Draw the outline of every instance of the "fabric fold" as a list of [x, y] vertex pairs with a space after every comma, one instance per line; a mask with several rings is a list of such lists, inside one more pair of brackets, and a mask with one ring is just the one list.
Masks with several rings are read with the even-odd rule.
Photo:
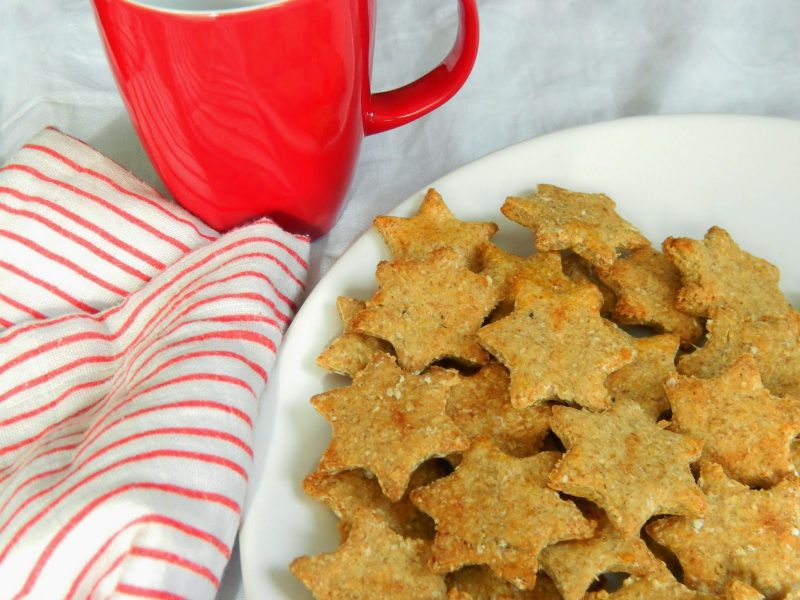
[[[235, 537], [252, 461], [253, 422], [282, 336], [303, 296], [309, 243], [306, 238], [290, 235], [267, 218], [219, 237], [164, 198], [133, 199], [116, 185], [143, 196], [147, 189], [136, 182], [100, 181], [105, 199], [181, 243], [154, 241], [152, 229], [139, 227], [116, 211], [83, 206], [86, 196], [70, 205], [59, 188], [25, 192], [88, 220], [97, 228], [166, 265], [163, 269], [142, 259], [136, 267], [146, 279], [118, 267], [101, 254], [87, 251], [85, 242], [109, 241], [74, 218], [52, 209], [47, 226], [29, 215], [44, 204], [35, 200], [20, 201], [12, 191], [23, 186], [14, 170], [32, 150], [30, 144], [1, 172], [0, 203], [17, 211], [5, 211], [1, 229], [36, 241], [60, 260], [27, 245], [17, 265], [86, 305], [84, 310], [53, 293], [39, 292], [39, 305], [27, 296], [32, 281], [23, 282], [16, 272], [0, 263], [0, 296], [9, 326], [0, 333], [0, 576], [2, 597], [83, 598], [127, 594], [213, 598]], [[98, 153], [50, 129], [41, 146], [68, 150], [82, 177], [98, 163]], [[87, 278], [75, 276], [69, 261], [89, 273], [107, 270], [100, 278], [121, 288], [116, 296]], [[118, 243], [108, 254], [133, 265]], [[64, 169], [51, 173], [41, 164], [42, 172], [55, 179], [69, 175]], [[12, 312], [14, 302], [32, 310]], [[1, 244], [17, 243], [6, 234]]]

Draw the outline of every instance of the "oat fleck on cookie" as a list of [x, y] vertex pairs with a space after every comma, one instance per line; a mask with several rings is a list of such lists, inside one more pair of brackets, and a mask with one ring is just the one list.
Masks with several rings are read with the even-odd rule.
[[503, 452], [518, 457], [529, 456], [539, 451], [542, 441], [549, 431], [550, 406], [544, 404], [518, 409], [511, 405], [509, 397], [509, 376], [506, 368], [496, 362], [485, 366], [477, 374], [459, 378], [459, 382], [451, 388], [447, 406], [447, 414], [470, 439], [489, 437]]
[[631, 402], [638, 404], [655, 423], [670, 406], [664, 387], [665, 382], [676, 375], [675, 357], [679, 347], [679, 337], [671, 333], [634, 339], [633, 343], [636, 353], [634, 361], [608, 376], [607, 387], [612, 398], [617, 403]]
[[435, 368], [420, 376], [405, 372], [396, 365], [394, 358], [384, 354], [376, 354], [349, 386], [328, 391], [312, 397], [312, 404], [331, 424], [333, 431], [332, 440], [321, 459], [318, 470], [323, 473], [332, 473], [357, 468], [367, 469], [376, 476], [386, 496], [393, 501], [399, 501], [404, 494], [411, 474], [426, 459], [464, 450], [470, 445], [468, 440], [445, 413], [449, 388], [456, 384], [458, 375], [451, 371]]
[[537, 558], [542, 548], [562, 540], [590, 537], [594, 530], [594, 524], [586, 519], [572, 502], [561, 499], [556, 492], [546, 487], [548, 475], [559, 458], [559, 453], [547, 452], [524, 458], [516, 458], [505, 454], [484, 439], [474, 442], [453, 474], [412, 492], [411, 497], [415, 505], [435, 519], [437, 532], [432, 547], [432, 569], [443, 574], [469, 564], [486, 564], [498, 575], [522, 589], [534, 589], [538, 565]]
[[785, 480], [769, 490], [756, 490], [727, 478], [721, 466], [714, 463], [704, 463], [701, 468], [700, 485], [708, 498], [708, 508], [703, 518], [672, 517], [656, 520], [647, 526], [648, 533], [658, 542], [676, 554], [682, 566], [686, 584], [695, 589], [710, 593], [721, 593], [727, 581], [735, 578], [751, 586], [770, 599], [783, 598], [787, 593], [800, 587], [800, 481], [796, 478]]
[[649, 241], [632, 225], [620, 217], [615, 211], [615, 204], [607, 195], [575, 192], [551, 185], [540, 184], [535, 195], [530, 198], [514, 197], [507, 198], [501, 210], [506, 217], [534, 231], [536, 249], [545, 251], [571, 250], [596, 266], [610, 266], [617, 258], [620, 252], [649, 245]]
[[675, 333], [680, 336], [684, 346], [690, 346], [699, 340], [703, 333], [703, 329], [698, 319], [678, 310], [675, 305], [678, 292], [681, 287], [681, 280], [679, 271], [664, 255], [648, 246], [636, 249], [627, 256], [620, 257], [613, 265], [605, 269], [598, 269], [599, 279], [613, 290], [617, 299], [611, 318], [617, 323], [650, 326], [661, 332]]
[[705, 500], [692, 475], [689, 464], [700, 457], [703, 442], [659, 428], [635, 403], [618, 404], [604, 413], [592, 413], [562, 406], [554, 406], [551, 427], [567, 448], [567, 452], [549, 477], [549, 485], [554, 489], [575, 496], [589, 499], [605, 510], [612, 524], [624, 534], [635, 535], [650, 517], [661, 514], [677, 514], [701, 517], [705, 507]]
[[782, 316], [790, 309], [790, 305], [778, 287], [779, 271], [775, 266], [742, 250], [733, 240], [728, 232], [719, 227], [711, 227], [702, 241], [685, 238], [667, 238], [663, 243], [663, 251], [673, 262], [681, 273], [683, 287], [678, 291], [677, 304], [678, 308], [690, 314], [701, 316], [713, 316], [713, 312], [720, 309], [728, 309], [750, 319]]
[[703, 457], [721, 465], [729, 476], [749, 486], [771, 486], [795, 472], [791, 454], [791, 442], [800, 432], [800, 397], [776, 397], [763, 387], [756, 362], [751, 354], [745, 354], [716, 378], [700, 379], [692, 377], [677, 377], [667, 382], [666, 389], [673, 412], [672, 430], [703, 440]]
[[393, 351], [390, 344], [386, 341], [353, 331], [351, 324], [353, 319], [357, 313], [365, 308], [366, 302], [345, 296], [340, 296], [335, 303], [343, 325], [343, 333], [330, 344], [319, 356], [316, 361], [319, 366], [329, 371], [354, 377], [364, 367], [375, 352], [391, 353]]
[[450, 248], [454, 250], [461, 264], [475, 271], [481, 267], [481, 247], [490, 240], [497, 230], [497, 224], [489, 222], [467, 222], [456, 219], [436, 189], [429, 189], [416, 216], [409, 218], [386, 216], [375, 217], [374, 225], [389, 247], [395, 260], [419, 260], [427, 258], [437, 248]]
[[443, 248], [435, 251], [427, 260], [383, 262], [378, 266], [376, 274], [380, 288], [362, 311], [357, 314], [351, 324], [354, 331], [386, 340], [391, 343], [397, 354], [399, 364], [408, 371], [420, 372], [436, 359], [451, 358], [474, 364], [484, 364], [489, 358], [477, 340], [476, 333], [494, 306], [494, 295], [487, 278], [472, 272], [460, 265], [456, 255], [451, 249]]
[[649, 550], [638, 534], [626, 535], [615, 529], [604, 516], [600, 521], [593, 537], [588, 539], [562, 542], [545, 548], [539, 558], [542, 569], [553, 579], [564, 600], [579, 600], [583, 598], [591, 584], [605, 573], [623, 573], [644, 577], [663, 575], [667, 568]]
[[336, 600], [344, 598], [355, 600], [371, 600], [378, 598], [389, 600], [406, 600], [410, 598], [445, 599], [447, 592], [444, 578], [430, 571], [427, 567], [430, 553], [429, 542], [407, 539], [394, 531], [376, 515], [363, 508], [355, 517], [350, 533], [340, 547], [333, 552], [312, 557], [306, 556], [295, 559], [290, 566], [291, 572], [309, 588], [317, 600]]
[[791, 311], [783, 317], [763, 317], [755, 320], [742, 317], [731, 309], [721, 309], [707, 322], [708, 338], [705, 345], [692, 353], [682, 356], [678, 362], [678, 370], [683, 374], [706, 378], [718, 376], [744, 354], [751, 354], [755, 359], [765, 387], [777, 395], [800, 395], [800, 313]]
[[603, 319], [598, 312], [603, 299], [597, 289], [590, 286], [582, 286], [563, 292], [543, 293], [540, 287], [522, 283], [517, 294], [515, 309], [510, 315], [481, 329], [478, 334], [479, 341], [510, 370], [511, 376], [510, 401], [517, 409], [556, 398], [596, 410], [607, 408], [611, 403], [605, 384], [607, 375], [632, 361], [635, 356], [631, 338], [615, 325]]

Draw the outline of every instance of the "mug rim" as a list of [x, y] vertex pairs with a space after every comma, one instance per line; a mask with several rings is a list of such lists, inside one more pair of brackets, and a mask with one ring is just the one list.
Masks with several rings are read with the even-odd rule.
[[155, 12], [185, 16], [192, 16], [197, 17], [238, 14], [274, 8], [288, 3], [293, 0], [261, 0], [256, 4], [231, 8], [209, 9], [193, 9], [189, 8], [183, 9], [163, 6], [164, 0], [117, 0], [120, 2], [138, 7], [138, 8]]

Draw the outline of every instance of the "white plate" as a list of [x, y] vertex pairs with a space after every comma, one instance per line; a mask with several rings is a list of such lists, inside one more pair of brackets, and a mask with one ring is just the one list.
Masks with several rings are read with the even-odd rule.
[[[627, 119], [568, 130], [527, 141], [480, 159], [432, 183], [458, 217], [465, 220], [495, 220], [501, 228], [494, 240], [511, 251], [529, 248], [531, 236], [498, 213], [505, 196], [530, 191], [540, 181], [584, 191], [603, 191], [617, 202], [619, 212], [658, 245], [668, 234], [700, 238], [711, 224], [723, 226], [747, 250], [782, 267], [782, 287], [796, 307], [800, 298], [800, 122], [768, 118], [732, 116], [670, 116]], [[308, 403], [311, 396], [346, 380], [327, 375], [313, 364], [316, 356], [341, 329], [334, 302], [342, 294], [368, 299], [375, 289], [374, 269], [378, 261], [389, 256], [376, 232], [368, 231], [340, 259], [307, 298], [284, 340], [256, 426], [255, 462], [240, 541], [244, 585], [248, 599], [311, 598], [287, 570], [288, 563], [300, 554], [315, 554], [336, 548], [335, 518], [304, 496], [300, 487], [304, 475], [313, 470], [329, 439], [329, 426]], [[424, 189], [399, 205], [393, 214], [407, 216], [415, 213]]]

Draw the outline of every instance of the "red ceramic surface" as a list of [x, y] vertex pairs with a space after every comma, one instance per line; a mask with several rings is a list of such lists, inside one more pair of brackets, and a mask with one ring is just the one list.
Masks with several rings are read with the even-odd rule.
[[363, 136], [396, 127], [426, 114], [452, 97], [465, 81], [473, 65], [479, 44], [476, 0], [459, 0], [460, 25], [456, 43], [441, 65], [413, 83], [393, 91], [371, 94], [369, 80], [375, 0], [290, 0], [231, 11], [182, 11], [163, 9], [164, 1], [93, 0], [97, 18], [115, 76], [137, 132], [165, 184], [179, 203], [217, 229], [222, 231], [267, 214], [292, 231], [318, 236], [329, 230], [339, 215], [352, 175]]

